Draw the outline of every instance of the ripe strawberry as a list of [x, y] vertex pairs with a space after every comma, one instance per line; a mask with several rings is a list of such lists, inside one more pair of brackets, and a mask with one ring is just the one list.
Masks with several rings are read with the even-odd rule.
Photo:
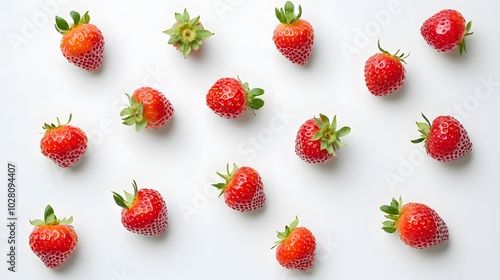
[[422, 137], [411, 141], [413, 143], [419, 143], [423, 141], [427, 152], [432, 158], [442, 162], [446, 162], [462, 158], [468, 155], [472, 149], [472, 144], [467, 132], [461, 123], [453, 117], [449, 116], [438, 116], [431, 124], [424, 114], [421, 114], [426, 122], [416, 122]]
[[73, 115], [70, 114], [68, 122], [65, 124], [60, 124], [59, 118], [57, 118], [57, 125], [44, 123], [43, 128], [45, 132], [40, 142], [40, 146], [42, 154], [54, 161], [59, 166], [63, 168], [69, 167], [81, 158], [85, 154], [87, 147], [87, 142], [88, 140], [86, 134], [80, 128], [69, 125]]
[[170, 35], [170, 39], [167, 44], [172, 44], [175, 48], [183, 53], [184, 58], [187, 58], [190, 52], [198, 50], [204, 40], [209, 38], [215, 34], [205, 29], [199, 20], [200, 16], [190, 19], [190, 15], [185, 8], [183, 14], [175, 13], [175, 17], [176, 21], [170, 29], [163, 31], [164, 34]]
[[167, 209], [166, 204], [161, 195], [157, 190], [143, 188], [139, 190], [135, 181], [133, 181], [134, 194], [124, 191], [125, 199], [114, 191], [113, 193], [113, 197], [117, 205], [123, 208], [121, 214], [121, 219], [122, 223], [127, 230], [134, 233], [152, 236], [162, 235], [167, 230], [168, 222]]
[[127, 95], [130, 104], [120, 112], [120, 116], [122, 116], [123, 124], [131, 126], [135, 125], [136, 132], [141, 130], [139, 129], [146, 127], [146, 128], [155, 129], [164, 125], [174, 116], [174, 109], [171, 103], [164, 95], [164, 94], [157, 90], [149, 87], [142, 87], [135, 90], [132, 96]]
[[275, 8], [276, 16], [280, 22], [276, 27], [273, 34], [273, 41], [280, 53], [293, 63], [304, 65], [309, 60], [312, 50], [314, 39], [314, 32], [313, 28], [309, 22], [301, 18], [302, 12], [301, 6], [299, 4], [299, 11], [297, 15], [295, 15], [293, 2], [287, 1], [285, 4], [284, 9]]
[[258, 110], [263, 107], [265, 102], [261, 99], [256, 97], [264, 95], [264, 90], [260, 88], [255, 88], [250, 90], [248, 83], [242, 83], [238, 76], [238, 79], [232, 78], [222, 78], [216, 81], [214, 85], [209, 90], [206, 97], [207, 106], [220, 116], [228, 119], [240, 117], [249, 107], [252, 110]]
[[94, 24], [89, 24], [90, 20], [90, 17], [87, 12], [81, 17], [79, 13], [71, 10], [70, 14], [73, 20], [73, 24], [69, 25], [63, 18], [56, 16], [56, 22], [55, 26], [57, 31], [63, 35], [61, 41], [60, 48], [64, 56], [70, 62], [77, 66], [89, 71], [93, 71], [99, 69], [102, 65], [105, 41], [101, 32]]
[[408, 55], [405, 56], [404, 53], [398, 56], [399, 50], [393, 55], [381, 48], [379, 40], [378, 47], [381, 53], [377, 53], [372, 56], [366, 61], [364, 69], [365, 82], [368, 89], [374, 96], [384, 96], [396, 91], [402, 87], [405, 79], [405, 69], [402, 63], [406, 63], [404, 59], [408, 57]]
[[341, 147], [346, 145], [340, 141], [340, 138], [349, 134], [351, 130], [349, 127], [343, 127], [336, 131], [337, 127], [336, 115], [330, 124], [329, 118], [322, 114], [320, 114], [320, 119], [315, 117], [306, 121], [299, 129], [295, 141], [295, 152], [301, 159], [309, 163], [322, 163], [328, 161], [334, 156], [336, 156], [336, 151]]
[[435, 211], [425, 204], [417, 203], [406, 203], [404, 206], [400, 197], [398, 201], [393, 198], [390, 205], [384, 205], [379, 208], [388, 215], [384, 216], [390, 220], [383, 222], [383, 230], [389, 233], [393, 233], [397, 230], [402, 241], [406, 244], [414, 248], [423, 249], [439, 245], [445, 243], [449, 238], [449, 234], [447, 226], [440, 216]]
[[225, 182], [211, 185], [222, 191], [220, 195], [224, 194], [225, 203], [232, 209], [242, 212], [247, 212], [261, 209], [265, 204], [266, 199], [263, 187], [263, 183], [259, 174], [255, 169], [245, 166], [239, 167], [234, 163], [232, 171], [229, 171], [229, 163], [227, 166], [227, 174], [217, 173], [220, 176], [225, 180]]
[[285, 232], [277, 232], [278, 241], [275, 244], [271, 249], [275, 248], [277, 245], [276, 254], [277, 260], [281, 266], [290, 269], [295, 269], [305, 271], [312, 268], [315, 260], [316, 250], [316, 240], [311, 231], [304, 227], [297, 227], [299, 221], [297, 217], [289, 226], [285, 226]]
[[460, 12], [450, 9], [444, 9], [425, 20], [420, 30], [422, 36], [428, 44], [439, 52], [451, 52], [458, 47], [460, 54], [467, 51], [465, 37], [474, 33], [470, 31], [472, 23], [470, 20], [467, 24], [465, 19]]
[[73, 220], [72, 216], [68, 219], [64, 218], [61, 220], [57, 219], [51, 206], [47, 205], [44, 214], [44, 220], [34, 220], [29, 222], [35, 227], [29, 237], [29, 244], [31, 249], [43, 262], [48, 268], [57, 268], [72, 254], [76, 247], [78, 242], [78, 238], [73, 226], [70, 225]]

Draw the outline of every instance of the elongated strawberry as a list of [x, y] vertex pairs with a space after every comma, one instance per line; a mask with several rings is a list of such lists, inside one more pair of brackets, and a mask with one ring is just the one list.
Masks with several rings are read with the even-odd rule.
[[399, 232], [400, 239], [406, 244], [414, 248], [423, 249], [433, 247], [447, 242], [449, 238], [449, 232], [447, 226], [441, 217], [437, 214], [435, 210], [424, 204], [418, 203], [407, 203], [403, 205], [401, 197], [399, 201], [393, 198], [390, 205], [382, 205], [379, 209], [388, 215], [384, 216], [390, 220], [384, 221], [382, 229], [389, 233]]
[[224, 194], [225, 203], [232, 209], [242, 212], [254, 211], [260, 209], [265, 206], [266, 198], [263, 186], [263, 182], [258, 172], [253, 168], [245, 166], [239, 167], [234, 163], [230, 172], [229, 168], [229, 163], [226, 169], [228, 174], [216, 173], [226, 181], [223, 183], [217, 183], [212, 185], [221, 191], [220, 196]]
[[461, 13], [455, 10], [449, 9], [444, 9], [435, 14], [423, 22], [420, 30], [421, 34], [427, 43], [433, 48], [440, 52], [451, 52], [458, 48], [460, 53], [467, 52], [466, 37], [472, 34], [471, 29], [472, 22], [470, 20], [467, 24], [465, 19]]
[[166, 230], [168, 225], [167, 206], [161, 194], [157, 190], [143, 188], [139, 190], [135, 181], [132, 183], [134, 191], [132, 195], [124, 190], [125, 198], [115, 192], [112, 192], [114, 200], [118, 206], [122, 207], [121, 218], [122, 224], [128, 231], [149, 236], [155, 236], [162, 235]]
[[381, 48], [379, 39], [378, 46], [380, 52], [373, 55], [366, 61], [364, 70], [365, 82], [368, 89], [374, 96], [384, 96], [392, 93], [398, 90], [402, 87], [405, 80], [405, 69], [403, 63], [406, 63], [404, 59], [409, 55], [399, 54], [399, 49], [394, 55]]
[[78, 243], [78, 238], [73, 226], [70, 225], [73, 220], [72, 216], [68, 219], [64, 218], [59, 220], [54, 213], [53, 208], [49, 205], [46, 206], [44, 214], [44, 220], [34, 220], [29, 222], [35, 227], [29, 236], [29, 244], [31, 249], [43, 262], [48, 268], [57, 268], [73, 253]]
[[164, 94], [157, 90], [149, 87], [140, 87], [134, 91], [132, 96], [127, 95], [130, 104], [120, 112], [123, 122], [123, 124], [131, 126], [135, 125], [136, 131], [140, 131], [144, 127], [152, 129], [157, 129], [168, 123], [173, 116], [175, 111], [173, 106], [170, 101], [166, 98]]
[[314, 42], [314, 30], [311, 24], [307, 20], [301, 19], [302, 13], [302, 9], [300, 4], [298, 8], [299, 12], [296, 16], [293, 3], [288, 0], [285, 4], [284, 9], [275, 8], [276, 16], [280, 22], [275, 28], [272, 39], [276, 47], [280, 53], [293, 63], [303, 65], [309, 60], [312, 50]]
[[432, 125], [424, 114], [422, 115], [425, 121], [426, 122], [416, 122], [418, 130], [421, 134], [420, 138], [410, 141], [413, 143], [419, 143], [423, 142], [428, 155], [437, 160], [443, 162], [457, 160], [466, 156], [472, 151], [472, 144], [467, 132], [463, 126], [458, 120], [451, 116], [440, 116], [434, 119]]
[[297, 133], [295, 143], [295, 152], [301, 159], [309, 163], [322, 163], [328, 161], [334, 156], [336, 156], [336, 151], [341, 147], [346, 145], [340, 141], [340, 138], [349, 134], [351, 130], [349, 127], [343, 127], [337, 130], [337, 123], [335, 115], [331, 123], [328, 117], [320, 113], [320, 117], [319, 119], [315, 117], [306, 121], [306, 122], [302, 124]]
[[272, 249], [276, 247], [276, 257], [279, 264], [284, 267], [290, 269], [295, 269], [305, 271], [313, 267], [315, 261], [316, 251], [316, 240], [312, 232], [308, 229], [304, 227], [297, 227], [299, 223], [299, 219], [296, 217], [294, 221], [289, 226], [285, 226], [285, 232], [277, 232], [278, 240], [272, 248]]
[[206, 96], [206, 102], [208, 107], [218, 115], [228, 119], [240, 117], [249, 107], [254, 113], [254, 110], [258, 110], [263, 107], [265, 102], [259, 96], [264, 95], [264, 89], [258, 88], [250, 89], [248, 83], [244, 83], [239, 79], [231, 78], [222, 78], [217, 80], [209, 90]]
[[185, 8], [183, 14], [175, 13], [175, 17], [176, 21], [170, 29], [163, 31], [164, 34], [170, 35], [170, 39], [167, 44], [172, 44], [175, 48], [183, 53], [184, 58], [187, 58], [190, 52], [198, 50], [202, 44], [203, 40], [211, 37], [214, 33], [204, 29], [204, 28], [200, 20], [200, 16], [191, 19], [189, 14]]
[[91, 19], [87, 11], [82, 17], [78, 12], [72, 11], [70, 12], [73, 22], [70, 26], [67, 21], [60, 17], [56, 16], [56, 22], [55, 26], [57, 31], [63, 35], [60, 45], [60, 48], [65, 58], [70, 62], [79, 67], [89, 71], [93, 71], [98, 69], [102, 66], [105, 42], [105, 41], [101, 31], [94, 25], [89, 23]]
[[73, 116], [70, 114], [68, 122], [62, 125], [57, 117], [57, 125], [45, 123], [42, 127], [45, 131], [40, 143], [40, 148], [43, 155], [49, 158], [59, 166], [63, 168], [69, 167], [79, 160], [86, 152], [88, 139], [83, 130], [77, 127], [70, 125], [69, 124]]

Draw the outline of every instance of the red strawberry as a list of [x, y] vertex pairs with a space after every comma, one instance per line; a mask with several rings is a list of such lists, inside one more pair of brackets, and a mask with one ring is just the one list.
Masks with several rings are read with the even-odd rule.
[[378, 47], [381, 53], [377, 53], [372, 56], [366, 61], [364, 70], [365, 82], [368, 89], [374, 96], [384, 96], [394, 92], [401, 88], [405, 79], [405, 69], [402, 63], [407, 63], [403, 60], [408, 57], [408, 55], [404, 56], [404, 53], [398, 56], [399, 50], [393, 55], [381, 48], [379, 40]]
[[240, 117], [249, 107], [252, 110], [258, 110], [264, 105], [264, 101], [257, 97], [264, 94], [264, 90], [260, 88], [255, 88], [250, 90], [248, 83], [241, 82], [241, 80], [233, 78], [221, 78], [215, 82], [215, 83], [209, 90], [206, 97], [207, 106], [220, 116], [228, 119]]
[[135, 181], [133, 181], [134, 194], [124, 191], [125, 199], [114, 191], [113, 193], [113, 197], [117, 205], [123, 208], [121, 214], [121, 219], [122, 223], [127, 230], [134, 233], [152, 236], [162, 235], [166, 231], [168, 224], [167, 208], [164, 200], [158, 191], [144, 188], [139, 190]]
[[65, 218], [61, 220], [57, 219], [51, 206], [47, 205], [44, 215], [44, 220], [34, 220], [29, 222], [35, 227], [29, 237], [29, 245], [32, 250], [43, 262], [48, 268], [57, 268], [72, 254], [76, 247], [78, 242], [77, 234], [71, 225], [73, 218], [71, 217], [68, 219]]
[[139, 129], [146, 127], [146, 128], [155, 129], [164, 125], [174, 116], [174, 109], [171, 103], [164, 95], [164, 94], [157, 90], [149, 87], [141, 87], [134, 91], [132, 96], [127, 95], [130, 104], [120, 112], [120, 116], [122, 116], [123, 123], [130, 126], [135, 125], [136, 132], [141, 130]]
[[299, 128], [295, 142], [295, 152], [301, 159], [309, 163], [322, 163], [328, 161], [334, 156], [336, 156], [336, 150], [346, 145], [340, 141], [340, 138], [349, 134], [351, 130], [349, 127], [343, 127], [338, 130], [337, 129], [336, 115], [330, 124], [329, 118], [322, 114], [320, 114], [320, 119], [314, 118], [308, 120]]
[[217, 173], [220, 176], [225, 180], [225, 182], [211, 185], [222, 191], [220, 195], [224, 194], [225, 201], [228, 206], [233, 209], [241, 212], [245, 212], [257, 210], [263, 207], [265, 204], [266, 199], [263, 187], [263, 183], [259, 174], [255, 169], [245, 166], [239, 167], [234, 163], [232, 171], [229, 171], [229, 163], [227, 166], [227, 174]]
[[190, 19], [190, 15], [185, 8], [183, 14], [175, 13], [176, 23], [169, 29], [162, 32], [170, 36], [170, 39], [167, 44], [172, 44], [176, 49], [182, 52], [185, 59], [189, 54], [190, 52], [198, 50], [204, 40], [209, 38], [215, 34], [205, 29], [199, 20], [200, 16]]
[[43, 128], [45, 132], [40, 142], [40, 146], [42, 154], [54, 161], [58, 165], [63, 168], [69, 167], [81, 158], [85, 154], [87, 147], [87, 142], [88, 140], [86, 134], [80, 128], [68, 125], [72, 118], [71, 113], [67, 124], [60, 124], [59, 118], [57, 118], [57, 125], [44, 123]]
[[313, 28], [309, 22], [301, 18], [302, 12], [301, 6], [299, 4], [299, 11], [297, 15], [295, 15], [293, 2], [287, 1], [285, 4], [284, 9], [275, 8], [276, 17], [278, 18], [280, 22], [276, 27], [273, 34], [273, 41], [280, 53], [293, 63], [303, 65], [309, 60], [312, 50], [314, 39], [314, 32]]
[[393, 198], [390, 205], [384, 205], [379, 208], [388, 215], [384, 216], [390, 220], [384, 222], [382, 229], [389, 233], [393, 233], [397, 230], [402, 241], [406, 244], [414, 248], [423, 249], [439, 245], [445, 243], [449, 238], [449, 234], [447, 226], [440, 216], [431, 208], [425, 204], [417, 203], [407, 203], [403, 206], [401, 198], [398, 201]]
[[420, 30], [422, 36], [429, 45], [440, 52], [451, 52], [458, 47], [460, 54], [467, 51], [465, 37], [474, 33], [470, 31], [472, 23], [470, 20], [467, 24], [465, 19], [460, 12], [450, 9], [445, 9], [435, 14], [426, 20], [424, 22]]
[[276, 243], [272, 248], [277, 246], [276, 253], [276, 257], [280, 265], [289, 269], [295, 269], [305, 271], [312, 268], [315, 260], [316, 250], [316, 240], [311, 231], [304, 227], [297, 227], [299, 221], [297, 216], [290, 226], [286, 226], [284, 232], [277, 232], [278, 241]]
[[67, 60], [77, 66], [89, 71], [93, 71], [99, 69], [102, 65], [105, 41], [101, 32], [94, 24], [89, 24], [90, 20], [90, 17], [87, 12], [81, 17], [79, 13], [71, 10], [70, 14], [73, 20], [73, 24], [69, 25], [63, 18], [56, 16], [56, 22], [55, 26], [57, 31], [63, 35], [60, 46], [62, 53]]
[[460, 159], [468, 155], [472, 149], [472, 144], [467, 132], [461, 123], [453, 117], [449, 116], [438, 116], [431, 124], [424, 114], [421, 114], [426, 122], [416, 122], [422, 137], [411, 141], [414, 143], [419, 143], [423, 141], [427, 152], [431, 157], [439, 161], [444, 162]]

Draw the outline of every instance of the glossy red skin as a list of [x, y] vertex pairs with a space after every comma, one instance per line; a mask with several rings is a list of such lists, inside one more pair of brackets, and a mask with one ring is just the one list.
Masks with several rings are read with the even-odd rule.
[[29, 237], [29, 245], [32, 250], [43, 262], [48, 268], [57, 268], [72, 254], [76, 247], [78, 242], [78, 237], [72, 226], [58, 224], [60, 225], [48, 225], [36, 226], [31, 233]]
[[166, 231], [168, 224], [168, 214], [166, 204], [161, 195], [158, 191], [151, 189], [140, 189], [137, 193], [137, 195], [132, 205], [129, 209], [124, 208], [122, 209], [121, 218], [122, 223], [126, 229], [134, 233], [152, 236], [162, 235]]
[[150, 87], [142, 87], [134, 90], [133, 96], [138, 103], [143, 102], [143, 116], [147, 122], [146, 128], [152, 129], [156, 129], [161, 127], [167, 123], [171, 120], [175, 112], [174, 108], [170, 101], [166, 98], [164, 94], [157, 90]]
[[364, 70], [365, 82], [369, 92], [376, 96], [384, 96], [392, 93], [400, 89], [403, 85], [405, 78], [405, 69], [401, 61], [393, 56], [385, 53], [377, 53], [372, 56], [366, 61]]
[[293, 63], [303, 65], [309, 60], [314, 42], [314, 30], [310, 23], [303, 19], [299, 19], [291, 24], [278, 24], [274, 30], [272, 39], [278, 51]]
[[247, 212], [257, 210], [264, 207], [266, 199], [263, 187], [263, 182], [258, 172], [254, 168], [244, 166], [237, 169], [237, 170], [231, 179], [227, 184], [224, 194], [225, 203], [232, 209], [242, 212]]
[[447, 226], [440, 216], [432, 209], [426, 205], [418, 203], [407, 203], [402, 207], [400, 217], [397, 222], [397, 227], [401, 240], [406, 244], [414, 248], [423, 249], [433, 247], [445, 243], [449, 238], [449, 232]]
[[311, 140], [314, 135], [319, 129], [315, 122], [314, 118], [308, 120], [303, 124], [302, 124], [297, 133], [295, 143], [295, 151], [298, 156], [303, 160], [309, 163], [322, 163], [327, 161], [331, 159], [333, 155], [329, 153], [325, 149], [321, 149], [321, 140]]
[[60, 48], [65, 58], [75, 65], [89, 71], [93, 71], [99, 69], [102, 65], [105, 42], [101, 32], [94, 24], [83, 24], [73, 28], [65, 34], [63, 36], [61, 40]]
[[455, 160], [465, 157], [472, 151], [472, 144], [467, 132], [461, 123], [451, 116], [438, 116], [432, 123], [429, 135], [426, 141], [426, 145], [427, 153], [433, 158], [443, 162]]
[[69, 125], [62, 125], [60, 127], [48, 130], [41, 139], [40, 146], [42, 154], [54, 161], [58, 165], [63, 168], [69, 167], [81, 158], [85, 154], [87, 147], [87, 142], [88, 140], [86, 134], [79, 128]]
[[276, 250], [276, 258], [280, 265], [289, 269], [295, 269], [305, 271], [311, 268], [314, 264], [316, 252], [316, 241], [311, 231], [303, 227], [296, 227], [283, 242], [279, 244]]
[[466, 20], [459, 11], [449, 9], [445, 9], [437, 13], [426, 20], [421, 27], [420, 31], [422, 36], [429, 45], [440, 52], [450, 52], [456, 49], [462, 41], [466, 32]]
[[245, 90], [239, 81], [234, 78], [221, 78], [215, 82], [215, 83], [209, 90], [206, 96], [206, 100], [207, 106], [219, 116], [229, 119], [240, 117], [247, 110], [248, 103]]

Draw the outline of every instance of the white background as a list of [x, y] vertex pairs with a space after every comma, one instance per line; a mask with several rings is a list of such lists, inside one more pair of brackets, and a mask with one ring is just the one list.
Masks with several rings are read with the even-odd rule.
[[[9, 273], [5, 261], [0, 266], [1, 279], [92, 279], [115, 280], [176, 279], [382, 279], [392, 278], [450, 280], [497, 278], [499, 245], [497, 169], [500, 73], [497, 6], [495, 1], [413, 1], [409, 0], [351, 1], [301, 1], [303, 17], [313, 25], [316, 34], [312, 57], [306, 66], [293, 65], [277, 52], [270, 37], [277, 23], [273, 8], [283, 6], [285, 1], [243, 0], [157, 1], [39, 1], [1, 1], [2, 127], [0, 150], [5, 190], [8, 161], [17, 163], [17, 273]], [[380, 229], [384, 216], [378, 207], [396, 197], [431, 205], [445, 220], [451, 233], [449, 244], [428, 250], [414, 250]], [[104, 64], [99, 72], [88, 73], [66, 62], [59, 49], [60, 36], [53, 27], [55, 13], [69, 20], [69, 11], [90, 12], [91, 22], [100, 28], [106, 39]], [[130, 190], [133, 178], [140, 186], [160, 190], [169, 208], [169, 227], [165, 236], [157, 238], [136, 235], [125, 230], [120, 221], [120, 208], [115, 205], [110, 191]], [[72, 216], [80, 240], [76, 251], [59, 270], [47, 269], [28, 247], [29, 219], [42, 218], [44, 207], [50, 203], [59, 217]], [[409, 142], [419, 136], [414, 121], [421, 121], [421, 111], [432, 119], [441, 114], [452, 114], [466, 126], [474, 146], [470, 157], [453, 163], [440, 163], [426, 156], [421, 146]], [[294, 153], [295, 134], [302, 122], [321, 113], [337, 116], [339, 125], [349, 125], [353, 131], [342, 140], [347, 144], [330, 163], [314, 166], [301, 161]], [[263, 178], [268, 205], [258, 213], [239, 213], [227, 207], [210, 185], [218, 181], [215, 171], [223, 171], [227, 162], [256, 168]], [[205, 93], [218, 78], [238, 76], [252, 86], [264, 88], [266, 105], [254, 116], [248, 111], [241, 119], [227, 120], [216, 116], [205, 104]], [[139, 86], [152, 86], [163, 92], [176, 108], [174, 119], [161, 130], [136, 133], [134, 129], [121, 124], [119, 113], [126, 101], [124, 93], [131, 93]], [[63, 171], [39, 152], [42, 123], [65, 119], [72, 112], [72, 124], [81, 127], [89, 137], [89, 150], [77, 165]], [[440, 54], [429, 47], [418, 32], [423, 21], [443, 8], [456, 8], [472, 23], [474, 34], [468, 38], [468, 54]], [[406, 83], [399, 93], [385, 98], [373, 97], [366, 89], [363, 76], [364, 63], [375, 51], [378, 37], [386, 50], [409, 52]], [[279, 267], [274, 255], [275, 233], [296, 217], [315, 234], [318, 242], [317, 259], [313, 270], [304, 274]], [[174, 23], [174, 12], [181, 12], [186, 7], [192, 16], [201, 15], [202, 24], [216, 34], [186, 59], [167, 43], [169, 37], [161, 32]], [[6, 259], [8, 231], [4, 225], [0, 229], [0, 260]], [[0, 191], [0, 218], [7, 219], [7, 190]]]

